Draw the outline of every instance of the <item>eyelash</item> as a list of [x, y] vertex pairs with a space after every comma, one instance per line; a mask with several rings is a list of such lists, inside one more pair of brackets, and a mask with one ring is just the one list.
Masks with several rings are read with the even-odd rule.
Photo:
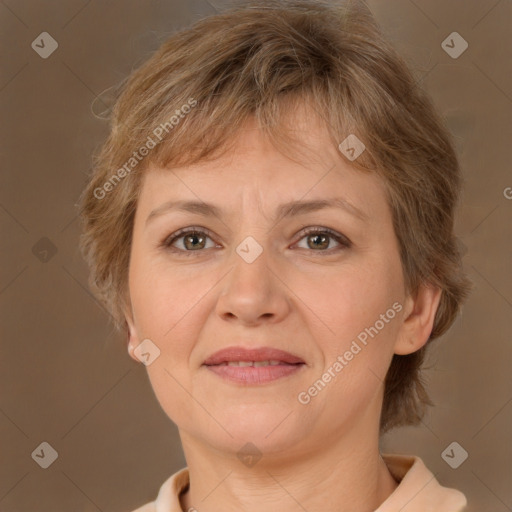
[[[188, 228], [184, 228], [166, 237], [160, 244], [161, 247], [174, 253], [179, 253], [188, 257], [193, 256], [197, 253], [204, 252], [204, 250], [190, 251], [176, 248], [172, 246], [173, 243], [183, 237], [189, 234], [203, 234], [209, 236], [207, 237], [213, 240], [211, 232], [205, 228], [197, 227], [190, 227]], [[350, 240], [344, 236], [328, 228], [311, 228], [305, 231], [300, 231], [299, 235], [302, 235], [298, 241], [299, 241], [311, 234], [325, 234], [329, 236], [339, 243], [341, 247], [318, 251], [310, 250], [316, 252], [323, 253], [323, 255], [331, 255], [333, 250], [335, 251], [349, 248], [353, 245]]]

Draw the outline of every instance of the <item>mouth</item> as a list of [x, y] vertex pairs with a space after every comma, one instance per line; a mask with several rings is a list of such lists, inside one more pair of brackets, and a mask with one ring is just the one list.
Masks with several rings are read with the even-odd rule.
[[239, 346], [230, 347], [217, 351], [206, 359], [203, 364], [208, 366], [219, 365], [223, 363], [243, 363], [247, 366], [249, 365], [244, 363], [269, 363], [267, 365], [286, 364], [294, 364], [305, 363], [305, 361], [299, 357], [288, 352], [270, 347], [266, 347], [254, 349], [249, 349]]
[[263, 384], [295, 374], [307, 364], [299, 357], [284, 351], [268, 347], [248, 350], [242, 347], [231, 347], [217, 352], [205, 360], [203, 366], [223, 379], [240, 384], [249, 385]]
[[255, 367], [274, 366], [281, 365], [285, 365], [304, 364], [302, 363], [288, 363], [283, 361], [277, 360], [266, 360], [262, 361], [225, 361], [219, 364], [215, 365], [206, 365], [209, 366], [229, 366], [246, 367], [251, 366]]

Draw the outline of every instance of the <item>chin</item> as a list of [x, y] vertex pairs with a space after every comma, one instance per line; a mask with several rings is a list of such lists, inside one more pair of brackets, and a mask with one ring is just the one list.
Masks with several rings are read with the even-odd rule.
[[239, 432], [230, 431], [234, 438], [219, 440], [218, 444], [213, 440], [214, 447], [227, 453], [231, 453], [242, 461], [248, 456], [255, 458], [266, 457], [273, 455], [278, 455], [284, 453], [289, 453], [291, 448], [296, 445], [300, 438], [294, 439], [289, 432], [285, 432], [284, 436], [275, 434], [269, 436], [265, 433], [256, 431], [252, 430]]
[[226, 427], [229, 433], [234, 437], [224, 436], [224, 440], [230, 445], [230, 449], [236, 452], [247, 443], [251, 443], [257, 447], [260, 451], [267, 453], [276, 453], [280, 451], [287, 450], [301, 440], [305, 434], [302, 430], [299, 425], [294, 425], [292, 415], [283, 422], [286, 415], [279, 415], [279, 417], [270, 414], [266, 417], [262, 414], [255, 413], [249, 417], [245, 416], [243, 417], [231, 418]]

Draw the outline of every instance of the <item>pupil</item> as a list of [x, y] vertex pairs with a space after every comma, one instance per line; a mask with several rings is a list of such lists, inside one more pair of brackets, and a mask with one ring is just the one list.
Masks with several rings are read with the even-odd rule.
[[[312, 235], [312, 238], [316, 241], [321, 240], [320, 244], [318, 244], [315, 242], [313, 242], [314, 246], [317, 247], [320, 245], [325, 245], [325, 240], [326, 242], [327, 238], [325, 235], [314, 234], [316, 235]], [[323, 244], [322, 243], [323, 241]]]
[[190, 245], [193, 248], [197, 248], [197, 247], [194, 243], [194, 241], [199, 240], [202, 238], [196, 234], [192, 234], [187, 237], [187, 242], [189, 242], [190, 243], [186, 245]]

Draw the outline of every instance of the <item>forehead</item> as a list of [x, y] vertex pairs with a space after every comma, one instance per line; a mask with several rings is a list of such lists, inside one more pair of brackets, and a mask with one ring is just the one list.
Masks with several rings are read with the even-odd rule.
[[164, 168], [150, 164], [144, 173], [138, 207], [148, 214], [148, 209], [182, 199], [219, 205], [242, 205], [246, 207], [253, 203], [270, 215], [278, 204], [288, 201], [311, 200], [340, 197], [369, 214], [379, 206], [379, 202], [385, 201], [385, 188], [382, 179], [377, 173], [354, 168], [340, 153], [323, 121], [305, 108], [292, 112], [288, 120], [287, 132], [298, 144], [295, 152], [276, 145], [259, 127], [255, 118], [249, 119], [231, 142], [230, 150], [215, 160], [197, 162], [191, 165]]

